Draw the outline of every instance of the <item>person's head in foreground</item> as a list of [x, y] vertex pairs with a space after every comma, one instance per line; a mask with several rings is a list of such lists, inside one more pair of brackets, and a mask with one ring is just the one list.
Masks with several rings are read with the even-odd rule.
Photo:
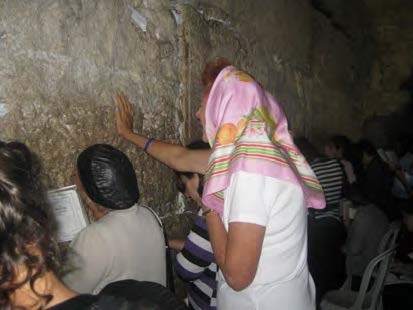
[[90, 146], [86, 149], [78, 156], [77, 163], [77, 174], [78, 178], [77, 183], [79, 191], [83, 199], [91, 211], [95, 219], [100, 218], [113, 210], [117, 210], [128, 209], [138, 202], [139, 198], [139, 193], [136, 176], [134, 169], [131, 162], [125, 154], [112, 146], [105, 144], [98, 144]]
[[[177, 178], [177, 187], [179, 191], [183, 193], [186, 197], [194, 200], [198, 205], [202, 205], [201, 199], [203, 187], [202, 176], [197, 173], [189, 172], [185, 172], [175, 171]], [[209, 145], [201, 141], [195, 141], [185, 146], [190, 149], [197, 150], [209, 149]]]
[[[65, 288], [55, 275], [58, 270], [60, 258], [56, 240], [55, 240], [50, 217], [45, 202], [27, 196], [32, 193], [34, 188], [38, 188], [34, 183], [39, 177], [33, 174], [33, 170], [28, 159], [28, 154], [13, 147], [0, 147], [0, 309], [7, 309], [23, 308], [30, 309], [42, 309], [53, 304], [63, 296], [69, 296], [74, 293]], [[58, 287], [61, 294], [56, 298], [52, 293]]]

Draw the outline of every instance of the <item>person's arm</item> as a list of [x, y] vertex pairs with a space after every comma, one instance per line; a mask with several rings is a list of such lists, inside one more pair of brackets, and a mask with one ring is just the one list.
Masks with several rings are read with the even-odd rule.
[[[229, 224], [227, 233], [219, 215], [213, 211], [206, 214], [206, 218], [212, 246], [216, 260], [229, 286], [235, 290], [242, 290], [251, 284], [255, 277], [257, 270], [266, 228], [269, 218], [272, 203], [268, 203], [264, 196], [266, 185], [266, 181], [264, 176], [247, 173], [238, 173], [232, 177], [231, 182], [225, 193], [225, 206], [227, 210]], [[270, 188], [272, 195], [276, 196], [277, 189]]]
[[201, 274], [215, 261], [208, 235], [208, 232], [205, 228], [206, 225], [202, 217], [197, 217], [191, 230], [186, 240], [181, 252], [177, 254], [175, 269], [178, 276], [185, 281], [192, 281], [200, 277]]
[[[155, 140], [153, 140], [146, 149], [147, 153], [176, 171], [189, 171], [204, 174], [206, 170], [209, 156], [210, 156], [211, 150], [190, 150], [182, 146], [172, 144]], [[126, 96], [121, 94], [116, 96], [115, 108], [116, 110], [116, 125], [118, 134], [128, 141], [143, 149], [148, 142], [149, 138], [133, 132], [132, 112], [131, 107]]]
[[353, 166], [349, 161], [345, 160], [341, 160], [341, 163], [343, 167], [347, 180], [350, 185], [354, 184], [357, 181], [356, 176], [354, 171]]
[[244, 289], [251, 284], [255, 277], [261, 252], [265, 231], [265, 227], [257, 224], [238, 222], [229, 223], [229, 229], [228, 234], [217, 212], [209, 212], [206, 216], [212, 246], [215, 258], [223, 274], [228, 285], [233, 289], [237, 291]]
[[395, 178], [397, 178], [400, 182], [404, 188], [405, 191], [408, 196], [411, 197], [413, 196], [413, 189], [412, 189], [409, 181], [406, 177], [405, 173], [401, 170], [399, 169], [395, 169], [394, 172]]
[[180, 239], [174, 238], [176, 239], [170, 239], [168, 240], [168, 244], [170, 248], [175, 250], [180, 251], [184, 248], [185, 241], [184, 239]]

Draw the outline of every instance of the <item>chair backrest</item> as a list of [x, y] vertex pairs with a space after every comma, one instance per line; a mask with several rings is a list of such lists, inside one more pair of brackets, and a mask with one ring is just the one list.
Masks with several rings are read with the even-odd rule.
[[[377, 249], [377, 253], [379, 254], [385, 252], [386, 250], [395, 248], [397, 239], [400, 229], [401, 224], [400, 221], [395, 221], [390, 223], [387, 231], [383, 237], [382, 238]], [[352, 285], [352, 272], [348, 265], [346, 263], [347, 278], [345, 282], [342, 287], [342, 289], [346, 290], [350, 290]]]
[[[355, 304], [352, 307], [352, 309], [376, 309], [377, 304], [379, 300], [380, 294], [383, 288], [384, 282], [389, 269], [390, 262], [393, 255], [395, 251], [394, 247], [383, 252], [371, 260], [364, 272], [361, 284]], [[368, 287], [374, 271], [378, 270], [375, 274], [374, 283], [368, 291]], [[368, 303], [368, 308], [362, 308], [367, 305]]]
[[394, 221], [389, 224], [389, 227], [386, 233], [383, 237], [379, 245], [377, 254], [378, 253], [382, 253], [387, 250], [395, 247], [397, 239], [401, 224], [400, 221]]

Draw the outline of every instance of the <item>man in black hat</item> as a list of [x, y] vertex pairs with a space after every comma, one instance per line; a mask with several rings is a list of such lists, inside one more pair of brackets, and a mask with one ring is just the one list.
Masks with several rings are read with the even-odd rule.
[[86, 149], [79, 156], [77, 162], [77, 182], [79, 192], [92, 214], [95, 221], [80, 232], [72, 242], [71, 247], [75, 252], [71, 260], [74, 269], [64, 277], [64, 282], [73, 289], [81, 293], [99, 293], [107, 284], [120, 280], [133, 279], [141, 281], [151, 281], [166, 285], [166, 272], [164, 239], [161, 227], [154, 214], [148, 209], [138, 205], [139, 194], [135, 172], [131, 163], [125, 154], [109, 145], [97, 144]]

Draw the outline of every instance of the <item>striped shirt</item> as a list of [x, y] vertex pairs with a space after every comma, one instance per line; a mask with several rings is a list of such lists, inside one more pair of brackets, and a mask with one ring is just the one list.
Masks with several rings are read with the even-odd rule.
[[326, 207], [324, 210], [316, 211], [314, 213], [316, 220], [324, 217], [333, 217], [340, 220], [340, 212], [339, 205], [340, 201], [343, 197], [344, 177], [345, 177], [343, 168], [339, 161], [335, 158], [318, 158], [311, 162], [310, 164], [321, 185], [324, 192], [325, 197], [326, 201]]
[[188, 298], [191, 309], [216, 309], [217, 303], [216, 297], [217, 295], [217, 285], [216, 276], [218, 269], [212, 250], [209, 238], [206, 221], [202, 216], [202, 211], [201, 209], [195, 220], [184, 246], [183, 250], [177, 255], [176, 264], [176, 274], [182, 279], [190, 283], [188, 290]]

